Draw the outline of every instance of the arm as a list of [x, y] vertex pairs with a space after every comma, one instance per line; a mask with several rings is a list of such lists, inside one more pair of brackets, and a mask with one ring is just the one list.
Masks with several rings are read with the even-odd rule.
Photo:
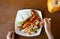
[[51, 23], [49, 19], [45, 18], [44, 21], [44, 25], [45, 31], [48, 37], [48, 39], [54, 39], [54, 38], [51, 32]]
[[44, 26], [46, 34], [48, 38], [49, 39], [54, 39], [54, 38], [51, 32], [51, 24], [49, 19], [47, 18], [43, 19], [40, 23], [40, 26]]

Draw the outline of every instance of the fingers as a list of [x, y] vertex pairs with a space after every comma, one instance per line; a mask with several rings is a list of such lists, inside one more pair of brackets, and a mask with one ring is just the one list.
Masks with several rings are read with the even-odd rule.
[[44, 20], [44, 25], [45, 29], [47, 29], [48, 23], [48, 19], [46, 17]]
[[7, 39], [13, 39], [14, 37], [14, 31], [9, 31], [7, 35]]
[[40, 23], [40, 26], [43, 26], [44, 25], [44, 21], [43, 19]]
[[7, 37], [7, 39], [11, 39], [11, 34], [12, 33], [8, 32]]
[[48, 24], [48, 18], [45, 18], [44, 20], [44, 24]]
[[44, 21], [45, 24], [49, 24], [51, 19], [52, 18], [47, 19], [49, 18], [45, 18]]
[[40, 22], [40, 26], [47, 26], [47, 23], [49, 26], [51, 18], [47, 19], [49, 18], [45, 18], [41, 20], [43, 21]]
[[45, 30], [50, 30], [51, 26], [51, 22], [49, 21], [52, 19], [45, 18], [44, 21], [44, 26]]

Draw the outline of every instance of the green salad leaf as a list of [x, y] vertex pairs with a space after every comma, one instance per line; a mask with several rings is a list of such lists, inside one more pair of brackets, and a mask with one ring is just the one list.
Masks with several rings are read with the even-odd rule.
[[34, 32], [37, 32], [38, 28], [34, 28], [34, 30], [33, 28]]
[[22, 24], [23, 23], [19, 21], [18, 24]]

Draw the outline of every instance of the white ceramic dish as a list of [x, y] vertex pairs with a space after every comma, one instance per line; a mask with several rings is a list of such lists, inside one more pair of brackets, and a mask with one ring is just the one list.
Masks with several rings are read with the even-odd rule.
[[[21, 15], [19, 14], [27, 11], [30, 12], [32, 10], [30, 9], [24, 9], [22, 10], [18, 10], [15, 21], [15, 33], [22, 36], [30, 37], [37, 36], [41, 34], [42, 27], [39, 29], [37, 33], [31, 35], [24, 33], [24, 30], [20, 31], [17, 27], [18, 26], [18, 22], [19, 20], [17, 19], [21, 19], [18, 17]], [[42, 19], [42, 15], [41, 11], [37, 10], [35, 10], [38, 14], [40, 18], [41, 19]]]

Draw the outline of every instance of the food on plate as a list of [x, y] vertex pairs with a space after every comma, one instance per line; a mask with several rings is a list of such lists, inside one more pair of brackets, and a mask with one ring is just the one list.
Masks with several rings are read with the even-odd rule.
[[41, 21], [37, 18], [33, 21], [35, 22], [33, 22], [27, 27], [26, 27], [24, 32], [29, 34], [33, 34], [37, 32], [40, 27], [39, 26], [39, 21]]
[[18, 22], [18, 24], [23, 24], [19, 26], [18, 27], [20, 31], [24, 29], [24, 33], [31, 34], [33, 34], [37, 32], [40, 27], [39, 22], [41, 21], [36, 11], [32, 9], [31, 12], [31, 14], [33, 15], [28, 18], [22, 23], [23, 22]]

